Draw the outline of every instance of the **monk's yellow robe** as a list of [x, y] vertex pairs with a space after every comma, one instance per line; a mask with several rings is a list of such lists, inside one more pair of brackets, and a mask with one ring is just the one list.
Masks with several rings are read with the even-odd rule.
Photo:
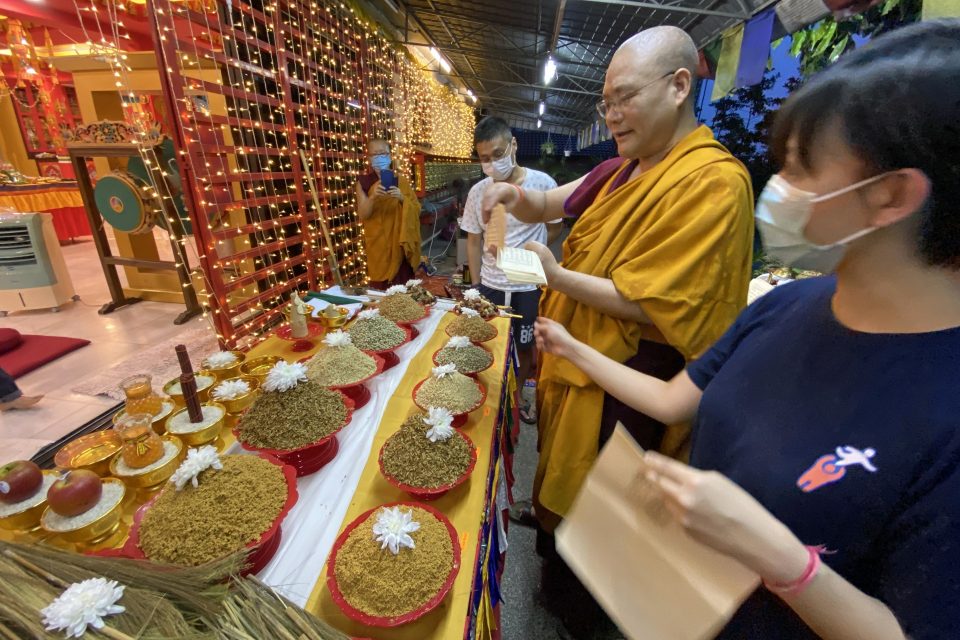
[[[367, 261], [368, 278], [373, 281], [390, 281], [396, 276], [402, 261], [406, 261], [412, 269], [416, 269], [420, 262], [420, 215], [421, 205], [408, 180], [402, 176], [398, 176], [399, 187], [404, 197], [403, 203], [390, 196], [382, 196], [374, 198], [371, 216], [363, 221]], [[367, 190], [368, 196], [373, 197], [377, 182]]]
[[[659, 164], [611, 192], [617, 174], [632, 167], [626, 159], [575, 224], [563, 248], [563, 266], [570, 270], [612, 280], [621, 295], [639, 304], [652, 324], [613, 318], [552, 289], [545, 293], [539, 313], [562, 324], [577, 338], [620, 363], [636, 355], [640, 339], [669, 344], [689, 360], [702, 353], [723, 334], [746, 304], [753, 243], [753, 196], [749, 173], [713, 136], [703, 125], [679, 142]], [[604, 391], [568, 360], [543, 353], [538, 388], [540, 458], [533, 491], [540, 521], [549, 531], [566, 514], [597, 455]]]

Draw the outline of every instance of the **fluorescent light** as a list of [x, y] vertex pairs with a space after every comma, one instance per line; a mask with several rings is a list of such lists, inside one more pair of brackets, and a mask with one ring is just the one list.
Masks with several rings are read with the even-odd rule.
[[537, 127], [539, 130], [542, 126], [542, 122], [539, 118], [537, 121]]
[[549, 84], [552, 80], [556, 78], [557, 74], [557, 65], [552, 56], [548, 58], [544, 68], [544, 77], [543, 75], [544, 84]]
[[450, 65], [443, 57], [438, 50], [434, 47], [430, 47], [430, 51], [434, 58], [441, 68], [444, 73], [450, 73], [451, 69]]
[[545, 104], [542, 100], [539, 105], [539, 115], [544, 115], [545, 111]]

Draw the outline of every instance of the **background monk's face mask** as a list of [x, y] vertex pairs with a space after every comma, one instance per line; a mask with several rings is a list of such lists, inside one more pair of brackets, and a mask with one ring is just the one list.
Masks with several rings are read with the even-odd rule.
[[820, 195], [797, 188], [778, 175], [774, 175], [768, 182], [759, 198], [755, 214], [757, 227], [760, 232], [765, 251], [770, 256], [791, 267], [825, 273], [833, 272], [842, 259], [850, 243], [874, 231], [877, 227], [868, 227], [828, 245], [818, 245], [808, 241], [803, 232], [810, 219], [815, 204], [840, 196], [877, 181], [887, 174], [880, 174], [827, 194]]

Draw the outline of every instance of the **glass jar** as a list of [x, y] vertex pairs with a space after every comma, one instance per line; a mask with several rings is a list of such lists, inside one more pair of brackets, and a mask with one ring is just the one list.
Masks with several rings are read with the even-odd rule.
[[163, 399], [153, 391], [151, 375], [139, 374], [128, 377], [121, 381], [120, 386], [126, 397], [126, 414], [138, 414], [142, 413], [154, 416], [160, 413], [163, 407]]
[[163, 457], [164, 447], [162, 439], [152, 428], [152, 415], [144, 413], [126, 413], [117, 422], [115, 426], [122, 442], [121, 456], [126, 465], [135, 469], [146, 467]]

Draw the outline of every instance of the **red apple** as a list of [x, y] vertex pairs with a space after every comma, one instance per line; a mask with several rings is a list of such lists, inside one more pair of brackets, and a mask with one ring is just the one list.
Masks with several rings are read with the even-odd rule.
[[0, 501], [7, 503], [16, 503], [31, 497], [38, 491], [42, 484], [43, 478], [40, 468], [34, 462], [23, 460], [8, 463], [0, 468]]
[[47, 500], [50, 507], [55, 513], [65, 517], [71, 517], [79, 515], [87, 511], [97, 504], [102, 494], [102, 486], [100, 477], [95, 473], [88, 470], [79, 469], [68, 471], [52, 484], [47, 494]]

